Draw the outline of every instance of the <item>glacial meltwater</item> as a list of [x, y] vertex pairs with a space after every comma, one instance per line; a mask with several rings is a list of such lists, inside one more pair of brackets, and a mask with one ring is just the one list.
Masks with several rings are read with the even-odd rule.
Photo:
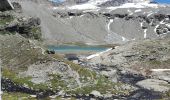
[[71, 53], [86, 52], [99, 52], [104, 51], [108, 49], [108, 47], [102, 46], [85, 46], [71, 45], [60, 45], [58, 46], [48, 46], [49, 51], [50, 50], [53, 50], [57, 53]]

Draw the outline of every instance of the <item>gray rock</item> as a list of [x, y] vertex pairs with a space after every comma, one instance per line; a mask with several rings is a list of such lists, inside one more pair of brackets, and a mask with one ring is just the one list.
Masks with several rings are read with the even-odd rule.
[[167, 72], [165, 71], [161, 72], [152, 72], [151, 76], [152, 74], [152, 77], [163, 80], [170, 82], [170, 72], [168, 70]]
[[117, 82], [118, 81], [117, 77], [118, 79], [117, 70], [112, 70], [112, 69], [109, 71], [101, 71], [101, 74], [111, 79], [113, 83], [114, 82]]
[[143, 80], [136, 83], [136, 85], [137, 85], [145, 89], [156, 91], [161, 92], [166, 92], [170, 90], [170, 84], [168, 84], [168, 82], [162, 80], [152, 79], [145, 79], [147, 80]]
[[90, 94], [95, 96], [96, 97], [101, 97], [102, 96], [101, 93], [95, 90], [93, 90]]

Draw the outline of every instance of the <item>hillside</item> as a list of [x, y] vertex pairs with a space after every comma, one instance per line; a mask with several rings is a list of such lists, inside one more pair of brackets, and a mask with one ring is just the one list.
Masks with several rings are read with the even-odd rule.
[[65, 7], [54, 7], [49, 3], [45, 1], [34, 2], [28, 1], [21, 2], [23, 10], [23, 14], [29, 16], [36, 16], [40, 18], [42, 23], [41, 24], [43, 38], [49, 43], [73, 43], [96, 44], [121, 44], [133, 40], [141, 40], [147, 38], [153, 39], [162, 37], [162, 36], [169, 32], [169, 12], [170, 7], [168, 6], [153, 4], [141, 3], [137, 4], [133, 3], [125, 4], [121, 6], [117, 7], [91, 7], [84, 4], [80, 5], [71, 6]]
[[[170, 5], [162, 5], [145, 2], [142, 2], [146, 0], [141, 0], [133, 2], [130, 0], [121, 0], [116, 4], [116, 0], [88, 0], [74, 0], [68, 1], [55, 5], [53, 3], [46, 0], [11, 0], [13, 3], [14, 9], [6, 9], [0, 10], [0, 64], [2, 71], [1, 83], [2, 85], [2, 99], [5, 100], [52, 100], [71, 100], [111, 100], [115, 99], [126, 100], [150, 100], [161, 99], [170, 100], [170, 44]], [[86, 55], [82, 57], [78, 51], [74, 51], [79, 54], [78, 59], [79, 60], [69, 61], [54, 50], [51, 50], [47, 47], [52, 44], [54, 46], [61, 44], [86, 46], [93, 45], [97, 45], [111, 47], [105, 51], [99, 52], [93, 55]], [[74, 55], [71, 52], [70, 55]]]

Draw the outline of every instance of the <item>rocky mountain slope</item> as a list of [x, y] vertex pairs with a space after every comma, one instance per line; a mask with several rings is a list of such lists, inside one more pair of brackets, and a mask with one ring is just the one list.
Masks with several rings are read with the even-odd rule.
[[[110, 72], [115, 71], [117, 72], [117, 79], [126, 83], [134, 84], [144, 89], [146, 89], [153, 92], [153, 91], [157, 92], [161, 92], [167, 93], [170, 89], [170, 83], [169, 85], [170, 79], [170, 66], [169, 68], [170, 62], [169, 64], [170, 56], [170, 43], [170, 37], [164, 37], [166, 38], [153, 40], [148, 39], [140, 41], [135, 41], [128, 43], [125, 44], [110, 51], [100, 55], [92, 58], [93, 59], [89, 59], [89, 61], [87, 65], [96, 70], [98, 70], [103, 74], [107, 76], [111, 79], [116, 79], [108, 73], [112, 73]], [[138, 96], [144, 99], [141, 95], [140, 92]], [[149, 94], [150, 96], [153, 94]], [[155, 99], [157, 98], [153, 98], [151, 99]], [[101, 67], [96, 67], [99, 66]]]
[[[13, 100], [14, 99], [20, 99], [25, 98], [26, 100], [35, 99], [58, 99], [62, 98], [67, 99], [74, 98], [72, 99], [79, 98], [113, 98], [115, 93], [115, 98], [124, 98], [118, 96], [120, 95], [125, 96], [130, 94], [131, 90], [132, 91], [136, 89], [132, 86], [121, 82], [116, 83], [111, 81], [102, 75], [88, 68], [86, 68], [80, 65], [77, 65], [55, 54], [51, 55], [47, 54], [45, 50], [41, 44], [42, 43], [41, 36], [41, 32], [39, 28], [40, 20], [37, 18], [31, 17], [27, 17], [20, 15], [15, 11], [9, 11], [1, 12], [0, 17], [0, 59], [0, 63], [2, 70], [2, 81], [1, 79], [2, 87], [3, 92], [2, 97], [3, 100], [9, 99]], [[112, 94], [108, 96], [108, 94]]]
[[[2, 99], [6, 100], [7, 98], [11, 100], [16, 99], [24, 99], [28, 100], [33, 99], [48, 99], [46, 100], [55, 99], [94, 99], [109, 100], [116, 99], [135, 100], [152, 99], [150, 100], [159, 99], [170, 99], [170, 93], [169, 64], [170, 58], [170, 39], [169, 35], [170, 29], [170, 21], [169, 6], [153, 4], [141, 3], [136, 4], [134, 3], [127, 4], [117, 7], [102, 7], [98, 6], [93, 8], [85, 8], [81, 9], [79, 5], [66, 7], [55, 7], [51, 5], [51, 3], [45, 0], [27, 0], [25, 1], [18, 1], [21, 5], [20, 7], [18, 3], [13, 3], [15, 8], [13, 11], [0, 12], [0, 64], [2, 67], [2, 90], [3, 92]], [[76, 64], [61, 57], [56, 54], [49, 54], [48, 50], [42, 45], [44, 41], [48, 43], [55, 42], [60, 44], [67, 43], [104, 44], [119, 44], [119, 47], [112, 47], [112, 50], [90, 59], [84, 59]]]
[[45, 1], [39, 1], [35, 2], [28, 1], [20, 2], [22, 6], [24, 15], [31, 16], [35, 16], [39, 17], [42, 21], [41, 25], [42, 29], [43, 39], [44, 37], [47, 41], [61, 43], [73, 43], [98, 44], [120, 44], [124, 43], [128, 41], [149, 38], [153, 39], [154, 38], [160, 38], [161, 36], [169, 33], [169, 12], [170, 7], [168, 6], [154, 4], [142, 3], [130, 3], [117, 7], [92, 7], [85, 4], [72, 6], [62, 7], [54, 7], [49, 3]]

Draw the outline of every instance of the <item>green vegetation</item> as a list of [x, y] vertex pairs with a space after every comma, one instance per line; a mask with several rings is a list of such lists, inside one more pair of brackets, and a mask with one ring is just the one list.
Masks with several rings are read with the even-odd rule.
[[129, 92], [129, 90], [125, 90], [120, 88], [118, 90], [114, 88], [117, 87], [121, 87], [122, 83], [114, 83], [109, 80], [103, 76], [96, 73], [95, 72], [88, 69], [84, 68], [81, 66], [73, 63], [73, 62], [66, 60], [65, 60], [61, 57], [59, 55], [55, 54], [56, 55], [50, 55], [53, 57], [57, 59], [59, 59], [66, 63], [66, 64], [70, 65], [71, 69], [75, 71], [79, 74], [79, 75], [81, 79], [79, 80], [83, 83], [84, 82], [89, 84], [82, 87], [79, 87], [75, 89], [69, 90], [67, 90], [67, 93], [76, 94], [88, 94], [92, 92], [93, 90], [97, 90], [98, 91], [102, 94], [107, 94], [105, 93], [110, 92], [112, 94], [128, 94]]
[[9, 15], [7, 16], [5, 16], [1, 17], [0, 15], [0, 25], [4, 25], [9, 23], [14, 20], [13, 16]]
[[96, 78], [96, 85], [95, 82], [92, 84], [82, 87], [76, 89], [71, 91], [68, 91], [68, 93], [79, 94], [89, 94], [94, 90], [98, 91], [102, 94], [110, 93], [114, 95], [119, 94], [128, 94], [129, 92], [128, 90], [124, 90], [120, 88], [119, 89], [118, 91], [115, 87], [121, 87], [122, 83], [114, 83], [110, 81], [106, 78], [104, 76], [100, 76], [97, 80]]
[[51, 84], [51, 88], [54, 90], [56, 90], [60, 88], [60, 87], [64, 90], [68, 89], [66, 88], [67, 86], [65, 82], [63, 81], [65, 80], [61, 80], [61, 76], [60, 75], [50, 74], [48, 75], [53, 78], [50, 80]]
[[[30, 42], [20, 38], [15, 38], [15, 40], [11, 41], [10, 42], [10, 38], [4, 40], [7, 41], [6, 45], [11, 45], [8, 47], [3, 47], [0, 49], [2, 52], [2, 60], [3, 64], [2, 75], [4, 78], [8, 78], [18, 85], [25, 86], [32, 89], [37, 90], [41, 89], [42, 90], [55, 90], [53, 91], [59, 90], [63, 90], [69, 94], [77, 93], [88, 94], [94, 90], [96, 90], [104, 94], [108, 92], [115, 94], [119, 93], [123, 94], [128, 93], [128, 92], [122, 89], [117, 89], [116, 87], [121, 88], [121, 83], [114, 83], [110, 81], [106, 78], [89, 69], [85, 68], [84, 67], [73, 63], [55, 54], [53, 55], [43, 55], [41, 50], [33, 48], [30, 43]], [[31, 81], [32, 77], [19, 77], [17, 73], [25, 71], [27, 70], [29, 65], [37, 63], [41, 62], [40, 63], [51, 61], [55, 61], [51, 57], [55, 58], [56, 61], [59, 61], [64, 63], [70, 67], [72, 71], [78, 74], [79, 75], [78, 80], [80, 80], [80, 85], [75, 78], [76, 77], [71, 77], [67, 79], [63, 79], [61, 75], [59, 74], [53, 74], [49, 73], [49, 81], [39, 84], [35, 84]], [[15, 58], [15, 62], [12, 62], [14, 58]], [[11, 52], [12, 51], [13, 51], [16, 50], [15, 53]], [[14, 35], [13, 39], [16, 36]], [[10, 65], [10, 67], [7, 66]], [[12, 42], [15, 41], [17, 42]]]
[[28, 94], [21, 93], [15, 92], [7, 92], [9, 93], [5, 92], [4, 92], [2, 96], [2, 100], [37, 100], [37, 99], [32, 97]]
[[162, 62], [157, 60], [152, 60], [148, 62], [150, 63], [148, 64], [155, 65], [161, 65]]
[[32, 88], [36, 90], [40, 89], [47, 90], [48, 88], [46, 85], [42, 84], [35, 84], [30, 81], [31, 79], [31, 77], [26, 77], [22, 78], [17, 76], [17, 74], [13, 71], [6, 68], [7, 69], [2, 69], [2, 76], [5, 78], [7, 78], [11, 80], [15, 83], [22, 86], [25, 85], [26, 85], [30, 88]]
[[70, 61], [66, 60], [60, 56], [56, 54], [54, 55], [50, 55], [53, 57], [57, 59], [62, 61], [70, 66], [72, 70], [76, 71], [80, 76], [80, 77], [84, 77], [84, 79], [87, 83], [88, 79], [86, 78], [90, 78], [90, 81], [93, 80], [97, 77], [97, 74], [95, 72], [90, 70], [91, 69], [83, 68], [83, 66], [81, 66]]
[[170, 92], [169, 90], [166, 94], [167, 97], [170, 97]]
[[146, 66], [151, 69], [152, 68], [169, 68], [170, 63], [170, 59], [164, 61], [158, 60], [152, 60], [143, 62], [142, 66], [143, 65]]
[[13, 32], [5, 31], [0, 31], [0, 35], [7, 35], [5, 34], [11, 35], [15, 35], [17, 33]]
[[35, 26], [31, 28], [31, 32], [33, 36], [32, 35], [33, 39], [40, 40], [41, 38], [41, 31], [40, 27], [37, 26], [36, 28]]

